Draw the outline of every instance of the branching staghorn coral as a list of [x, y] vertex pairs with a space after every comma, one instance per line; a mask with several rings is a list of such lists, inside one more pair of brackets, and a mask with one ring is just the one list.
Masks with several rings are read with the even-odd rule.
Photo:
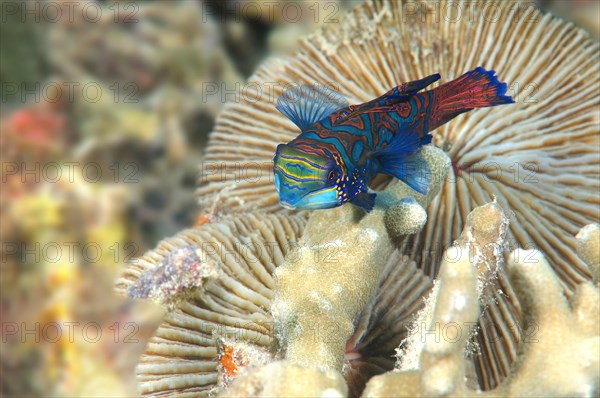
[[396, 249], [388, 260], [383, 273], [383, 277], [378, 286], [371, 302], [366, 305], [360, 317], [360, 322], [356, 325], [354, 335], [346, 342], [345, 364], [342, 371], [345, 376], [349, 389], [349, 396], [359, 396], [364, 388], [365, 384], [373, 376], [394, 368], [394, 353], [396, 348], [406, 336], [413, 321], [414, 315], [424, 304], [423, 298], [432, 288], [432, 280], [417, 267], [415, 263]]
[[[454, 321], [456, 325], [465, 325], [477, 318], [479, 311], [477, 293], [476, 272], [469, 260], [467, 247], [451, 247], [446, 253], [446, 259], [442, 265], [439, 277], [439, 286], [436, 290], [436, 300], [432, 315], [431, 323], [427, 326], [429, 330], [434, 330], [441, 324], [447, 324]], [[470, 337], [469, 333], [457, 333], [457, 339], [450, 340], [446, 338], [439, 339], [439, 336], [429, 335], [423, 347], [420, 357], [420, 361], [423, 371], [420, 387], [426, 395], [446, 395], [454, 392], [456, 380], [461, 380], [460, 377], [465, 374], [466, 363], [463, 359], [463, 351], [454, 349], [456, 345], [460, 346], [465, 344]]]
[[[411, 206], [420, 215], [424, 210], [417, 202], [424, 205], [434, 196], [449, 167], [449, 160], [441, 150], [428, 146], [422, 151], [432, 173], [432, 186], [426, 195], [418, 194], [401, 182], [396, 182], [379, 195], [375, 209], [369, 215], [357, 208], [348, 206], [316, 214], [310, 218], [297, 251], [287, 257], [283, 265], [276, 269], [276, 296], [272, 305], [276, 335], [286, 360], [252, 370], [232, 382], [231, 386], [222, 393], [222, 397], [239, 396], [312, 396], [345, 397], [349, 386], [354, 397], [360, 393], [365, 380], [354, 380], [353, 369], [349, 362], [362, 360], [359, 350], [353, 351], [354, 346], [359, 344], [362, 332], [368, 335], [370, 316], [383, 309], [387, 310], [385, 304], [378, 308], [378, 290], [387, 287], [395, 291], [393, 286], [386, 286], [387, 278], [382, 278], [384, 270], [392, 274], [389, 278], [398, 282], [387, 264], [396, 265], [396, 260], [386, 264], [380, 260], [391, 256], [393, 241], [388, 235], [399, 236], [403, 223], [413, 224], [416, 217], [408, 212], [408, 219], [394, 221], [392, 231], [387, 230], [383, 218], [391, 219], [390, 212], [397, 208], [399, 201], [403, 206], [409, 196], [416, 202]], [[416, 290], [422, 294], [431, 285], [417, 278], [412, 287], [399, 285], [407, 292]], [[380, 374], [380, 370], [364, 370], [368, 374]], [[416, 271], [411, 264], [405, 264], [406, 270]], [[342, 373], [346, 373], [348, 386], [343, 382]], [[418, 301], [418, 296], [408, 301], [409, 305]], [[298, 290], [299, 283], [310, 288]], [[341, 234], [344, 225], [353, 225]], [[374, 366], [367, 361], [363, 365], [368, 368]], [[360, 325], [363, 316], [367, 325]], [[323, 281], [336, 281], [330, 284]]]
[[[202, 280], [196, 280], [191, 294], [182, 294], [149, 346], [138, 370], [143, 395], [196, 394], [221, 391], [221, 396], [327, 396], [358, 396], [362, 390], [359, 378], [382, 373], [375, 365], [382, 362], [360, 358], [363, 351], [353, 349], [378, 330], [393, 324], [379, 321], [369, 326], [369, 317], [389, 308], [382, 301], [391, 299], [382, 292], [413, 291], [418, 295], [405, 301], [414, 307], [403, 314], [413, 313], [416, 304], [429, 288], [429, 282], [415, 280], [416, 289], [401, 284], [395, 273], [415, 272], [414, 263], [401, 261], [405, 269], [393, 267], [399, 262], [393, 255], [382, 271], [375, 298], [365, 302], [359, 319], [348, 318], [355, 335], [340, 338], [339, 318], [327, 319], [325, 314], [350, 308], [335, 301], [314, 300], [331, 286], [323, 275], [333, 269], [310, 269], [316, 257], [304, 257], [303, 251], [327, 257], [332, 252], [318, 252], [307, 238], [316, 233], [336, 229], [335, 218], [356, 217], [358, 226], [346, 232], [349, 237], [361, 227], [371, 227], [367, 217], [377, 216], [379, 232], [386, 234], [383, 219], [401, 196], [412, 193], [402, 182], [396, 182], [381, 193], [375, 210], [368, 216], [352, 206], [340, 207], [348, 213], [323, 212], [309, 221], [298, 250], [288, 251], [286, 260], [279, 256], [282, 267], [292, 267], [292, 271], [277, 272], [277, 284], [272, 276], [277, 260], [266, 257], [259, 267], [250, 266], [253, 275], [244, 272], [234, 275], [251, 290], [236, 290], [227, 295], [222, 289], [234, 286], [228, 271], [232, 265], [215, 255], [207, 263], [217, 264], [225, 274], [215, 277], [213, 272], [201, 272]], [[510, 378], [486, 394], [492, 396], [525, 394], [532, 386], [531, 378], [520, 379], [521, 369], [530, 362], [548, 361], [545, 346], [530, 347], [531, 327], [524, 330], [518, 326], [544, 325], [549, 328], [576, 318], [579, 322], [570, 336], [585, 341], [577, 352], [594, 354], [598, 324], [598, 292], [590, 282], [578, 289], [572, 299], [573, 312], [556, 320], [544, 310], [529, 310], [543, 293], [531, 287], [513, 289], [506, 277], [502, 252], [507, 229], [507, 220], [497, 203], [490, 203], [472, 211], [457, 248], [449, 249], [437, 284], [418, 320], [426, 323], [432, 331], [439, 325], [455, 324], [467, 326], [454, 341], [430, 339], [416, 349], [412, 368], [406, 366], [406, 352], [400, 353], [399, 369], [409, 369], [373, 378], [363, 396], [404, 396], [457, 394], [477, 395], [470, 347], [478, 346], [485, 363], [493, 369], [507, 350], [502, 344], [516, 344], [520, 354], [515, 363], [508, 361]], [[156, 294], [136, 294], [156, 289], [138, 289], [157, 275], [158, 291], [173, 291], [170, 283], [164, 284], [166, 272], [156, 268], [192, 246], [200, 248], [207, 242], [248, 242], [247, 233], [265, 222], [253, 216], [229, 216], [221, 224], [208, 224], [199, 229], [184, 232], [154, 252], [129, 270], [120, 286], [134, 296], [162, 297]], [[579, 355], [564, 359], [573, 380], [583, 380], [594, 391], [595, 363], [591, 357]], [[435, 177], [443, 174], [447, 159], [440, 150], [430, 146], [423, 149]], [[527, 264], [532, 258], [543, 263], [544, 271], [534, 270], [532, 277], [554, 274], [545, 261], [529, 252], [515, 252], [513, 262]], [[593, 225], [580, 232], [583, 258], [594, 258]], [[320, 281], [318, 289], [303, 291], [289, 281], [279, 282], [286, 272], [305, 278], [303, 282]], [[256, 300], [254, 278], [269, 281], [260, 312], [250, 310]], [[583, 393], [572, 385], [548, 383], [535, 392]], [[267, 232], [288, 216], [269, 216], [259, 235], [270, 236]], [[487, 316], [503, 334], [486, 336], [486, 325], [481, 322]], [[303, 329], [305, 319], [326, 324], [324, 328]], [[562, 288], [554, 275], [554, 285], [544, 278], [538, 283], [558, 289], [562, 301]], [[281, 299], [305, 298], [306, 304], [295, 308]], [[277, 334], [272, 334], [268, 305], [272, 305]], [[549, 343], [561, 338], [565, 331], [554, 331], [547, 336]], [[420, 204], [436, 194], [433, 190], [426, 196], [414, 195]], [[281, 309], [302, 319], [281, 319]], [[249, 319], [261, 330], [234, 322]], [[358, 288], [344, 295], [348, 300], [361, 294]], [[280, 293], [284, 288], [293, 288], [298, 294]], [[230, 250], [242, 254], [235, 244], [227, 243]], [[185, 257], [195, 264], [198, 253]], [[278, 246], [287, 247], [279, 234]], [[230, 304], [224, 306], [219, 297], [226, 298]], [[408, 346], [415, 346], [415, 340], [409, 337]], [[564, 355], [562, 349], [556, 349], [556, 356]], [[237, 309], [231, 318], [231, 304]], [[358, 261], [369, 259], [361, 253]], [[506, 311], [507, 305], [513, 305], [513, 311]], [[559, 305], [552, 298], [550, 307]], [[302, 226], [304, 218], [295, 216]], [[385, 339], [395, 339], [392, 332]], [[298, 229], [293, 236], [300, 237]]]
[[[499, 389], [512, 396], [538, 395], [569, 396], [593, 396], [599, 394], [600, 384], [600, 334], [597, 327], [600, 314], [600, 298], [598, 289], [594, 289], [590, 283], [586, 282], [577, 286], [574, 298], [570, 303], [564, 296], [562, 286], [543, 255], [536, 251], [515, 250], [512, 254], [509, 264], [510, 277], [523, 308], [524, 317], [523, 322], [533, 326], [534, 333], [529, 334], [515, 366], [515, 371]], [[550, 357], [552, 362], [548, 367]]]
[[[477, 293], [481, 307], [481, 318], [475, 323], [469, 326], [470, 334], [466, 351], [472, 359], [467, 369], [470, 387], [477, 388], [477, 379], [487, 381], [485, 375], [492, 374], [498, 377], [500, 372], [507, 373], [515, 357], [520, 338], [516, 330], [510, 326], [517, 325], [520, 308], [506, 275], [504, 264], [508, 220], [496, 202], [491, 202], [472, 211], [467, 218], [465, 229], [456, 243], [465, 250], [459, 252], [462, 257], [468, 257], [470, 262], [477, 268]], [[430, 323], [439, 288], [439, 283], [434, 288], [427, 299], [425, 308], [419, 312], [408, 336], [398, 351], [398, 369], [404, 371], [418, 368], [421, 352], [425, 343], [423, 332]]]
[[[432, 183], [427, 195], [420, 195], [401, 182], [397, 182], [380, 194], [374, 211], [368, 215], [354, 206], [344, 206], [324, 212], [314, 212], [308, 223], [296, 257], [288, 257], [283, 265], [276, 270], [277, 282], [275, 299], [272, 310], [278, 328], [287, 333], [279, 335], [288, 360], [299, 365], [327, 370], [342, 370], [346, 343], [352, 335], [360, 314], [373, 295], [385, 265], [384, 259], [388, 258], [394, 249], [394, 242], [388, 235], [384, 218], [393, 219], [402, 216], [407, 218], [386, 223], [392, 228], [391, 236], [398, 236], [406, 231], [405, 225], [410, 225], [413, 230], [414, 219], [420, 219], [423, 209], [437, 193], [450, 165], [448, 157], [438, 148], [427, 146], [421, 152], [432, 173]], [[400, 206], [405, 206], [402, 198], [413, 197], [416, 202], [411, 207], [417, 215], [394, 211]], [[422, 228], [423, 222], [417, 222]]]
[[[468, 247], [470, 256], [478, 272], [478, 290], [482, 313], [477, 326], [477, 333], [472, 344], [473, 374], [469, 375], [471, 388], [476, 388], [478, 379], [483, 389], [490, 389], [507, 374], [517, 354], [517, 348], [521, 338], [519, 331], [515, 329], [521, 309], [507, 276], [505, 265], [505, 257], [509, 245], [507, 240], [509, 221], [501, 207], [495, 201], [474, 209], [467, 217], [466, 226], [457, 243]], [[485, 375], [494, 376], [489, 378]]]
[[392, 237], [397, 238], [419, 232], [425, 224], [427, 219], [427, 212], [417, 203], [415, 199], [409, 196], [410, 197], [403, 198], [395, 205], [387, 210], [384, 217], [384, 222], [388, 231]]
[[[438, 281], [421, 319], [429, 320], [429, 330], [435, 330], [436, 325], [457, 325], [459, 338], [448, 339], [438, 335], [428, 337], [420, 349], [417, 367], [388, 373], [371, 379], [363, 395], [368, 397], [464, 396], [516, 397], [529, 396], [595, 396], [600, 387], [600, 291], [589, 281], [578, 285], [571, 302], [564, 295], [564, 288], [547, 261], [538, 251], [516, 249], [509, 257], [508, 275], [522, 309], [521, 324], [527, 326], [516, 359], [507, 378], [497, 387], [485, 393], [468, 387], [469, 364], [465, 359], [468, 350], [469, 326], [476, 324], [479, 312], [479, 304], [473, 309], [472, 304], [481, 300], [480, 278], [474, 277], [482, 272], [468, 247], [448, 249]], [[580, 254], [584, 259], [594, 254], [588, 245]], [[471, 214], [476, 218], [488, 210], [479, 207]], [[584, 230], [594, 229], [594, 226], [586, 226]], [[459, 259], [451, 262], [447, 259]]]

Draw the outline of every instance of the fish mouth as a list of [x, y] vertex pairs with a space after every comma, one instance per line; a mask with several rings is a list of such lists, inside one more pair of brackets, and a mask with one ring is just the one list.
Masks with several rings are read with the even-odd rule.
[[327, 197], [323, 197], [324, 191], [322, 190], [309, 193], [298, 199], [292, 202], [285, 200], [280, 200], [280, 204], [284, 207], [289, 209], [310, 210], [326, 209], [336, 207], [339, 205], [335, 189], [329, 187], [326, 191]]
[[284, 208], [292, 210], [295, 209], [295, 206], [289, 202], [288, 201], [284, 201], [280, 200], [279, 202], [281, 206], [285, 207]]
[[306, 201], [299, 200], [294, 205], [289, 202], [285, 201], [279, 201], [279, 204], [285, 208], [291, 210], [315, 210], [332, 208], [338, 206], [337, 202], [327, 203], [306, 203]]

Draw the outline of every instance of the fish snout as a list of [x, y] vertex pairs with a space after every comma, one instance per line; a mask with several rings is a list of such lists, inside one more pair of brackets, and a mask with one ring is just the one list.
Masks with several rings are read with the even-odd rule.
[[295, 209], [295, 206], [291, 203], [288, 201], [284, 200], [280, 200], [279, 202], [281, 206], [282, 206], [287, 209]]

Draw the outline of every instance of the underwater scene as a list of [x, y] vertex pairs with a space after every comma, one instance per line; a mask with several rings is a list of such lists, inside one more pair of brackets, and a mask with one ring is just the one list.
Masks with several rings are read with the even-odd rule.
[[600, 397], [600, 2], [589, 0], [0, 0], [0, 147], [2, 174], [0, 197], [1, 266], [0, 271], [0, 392], [9, 397]]

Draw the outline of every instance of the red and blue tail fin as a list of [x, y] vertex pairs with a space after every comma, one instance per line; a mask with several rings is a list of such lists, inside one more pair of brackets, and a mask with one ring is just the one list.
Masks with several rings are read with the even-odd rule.
[[431, 112], [435, 119], [433, 126], [430, 122], [429, 131], [447, 122], [456, 116], [462, 113], [476, 108], [496, 106], [505, 104], [514, 103], [512, 97], [506, 95], [507, 87], [506, 83], [500, 82], [495, 74], [494, 70], [487, 70], [482, 67], [479, 67], [466, 73], [456, 79], [441, 85], [433, 90], [434, 96], [434, 108]]

